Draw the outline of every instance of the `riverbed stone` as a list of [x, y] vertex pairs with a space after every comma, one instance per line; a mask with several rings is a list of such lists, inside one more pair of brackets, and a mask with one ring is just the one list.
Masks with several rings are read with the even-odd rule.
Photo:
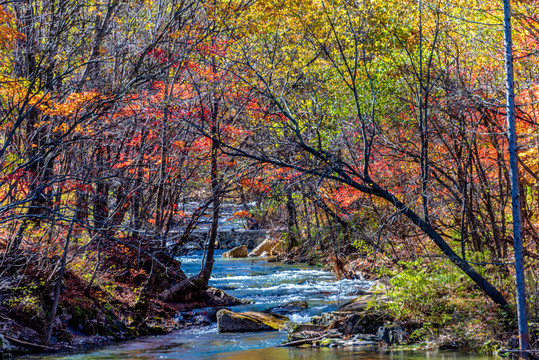
[[319, 332], [324, 330], [326, 328], [323, 326], [310, 323], [298, 323], [290, 321], [285, 324], [284, 329], [289, 332], [289, 334], [301, 332], [306, 331]]
[[271, 250], [276, 246], [279, 241], [279, 239], [269, 238], [267, 238], [248, 254], [249, 257], [253, 257], [262, 256], [267, 255], [271, 254]]
[[377, 333], [378, 337], [385, 341], [386, 343], [391, 344], [402, 344], [406, 343], [408, 339], [408, 335], [404, 329], [398, 325], [394, 324], [379, 327]]
[[283, 315], [292, 314], [300, 312], [308, 308], [308, 303], [305, 301], [293, 301], [285, 304], [274, 307], [269, 309], [268, 312], [272, 314]]
[[338, 317], [332, 312], [325, 312], [327, 313], [323, 313], [320, 315], [311, 317], [311, 321], [310, 322], [314, 324], [324, 326], [328, 326], [332, 324]]
[[207, 297], [207, 304], [214, 307], [221, 307], [248, 304], [252, 303], [252, 301], [244, 299], [239, 299], [224, 292], [223, 290], [212, 287], [208, 287], [205, 293]]
[[278, 330], [284, 327], [285, 324], [289, 319], [283, 316], [277, 316], [266, 313], [258, 312], [253, 312], [235, 313], [226, 309], [224, 309], [217, 312], [217, 325], [219, 332], [240, 332], [263, 331], [267, 331]]
[[377, 335], [373, 334], [355, 334], [353, 337], [353, 339], [357, 340], [374, 342], [378, 342], [383, 341]]
[[201, 314], [193, 317], [191, 321], [192, 321], [194, 325], [199, 325], [197, 326], [205, 325], [209, 325], [211, 324], [211, 320], [205, 315]]
[[248, 256], [248, 249], [246, 245], [243, 245], [236, 247], [222, 254], [223, 259], [224, 258], [243, 258]]
[[343, 343], [344, 348], [345, 347], [376, 347], [378, 344], [376, 342], [370, 341], [362, 341], [354, 340], [350, 340]]

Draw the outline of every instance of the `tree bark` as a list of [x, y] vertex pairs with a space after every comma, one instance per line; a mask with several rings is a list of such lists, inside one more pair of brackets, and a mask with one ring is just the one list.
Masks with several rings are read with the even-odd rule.
[[219, 144], [217, 138], [217, 128], [215, 124], [212, 127], [212, 137], [211, 160], [211, 171], [212, 201], [213, 205], [212, 214], [212, 222], [210, 232], [208, 238], [208, 242], [204, 266], [198, 275], [203, 279], [200, 285], [203, 290], [207, 287], [213, 266], [214, 260], [215, 241], [216, 241], [218, 229], [218, 224], [220, 205], [220, 183], [218, 173], [217, 160]]
[[504, 10], [504, 37], [505, 59], [506, 85], [506, 107], [508, 134], [510, 162], [511, 195], [512, 201], [513, 231], [515, 258], [516, 291], [519, 338], [520, 351], [530, 350], [527, 317], [525, 283], [523, 261], [523, 253], [521, 233], [521, 218], [518, 163], [514, 92], [512, 43], [511, 26], [511, 13], [510, 0], [503, 0]]
[[286, 200], [287, 216], [288, 214], [287, 220], [289, 240], [288, 245], [288, 251], [290, 252], [293, 247], [297, 246], [298, 242], [298, 237], [297, 217], [295, 205], [293, 200], [293, 196], [291, 187], [287, 186], [285, 190], [286, 194]]
[[73, 230], [74, 222], [71, 222], [65, 241], [63, 255], [62, 254], [61, 264], [55, 287], [54, 298], [53, 304], [51, 309], [51, 313], [48, 325], [42, 341], [45, 346], [49, 343], [57, 311], [61, 289], [61, 286], [66, 267], [67, 261], [67, 257], [71, 235]]

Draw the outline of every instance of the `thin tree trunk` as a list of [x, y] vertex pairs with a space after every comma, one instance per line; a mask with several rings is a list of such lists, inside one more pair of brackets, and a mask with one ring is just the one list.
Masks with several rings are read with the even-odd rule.
[[205, 261], [204, 265], [200, 272], [199, 276], [203, 279], [200, 285], [203, 289], [207, 287], [213, 266], [214, 260], [215, 243], [217, 236], [220, 205], [220, 187], [217, 163], [217, 155], [219, 143], [216, 138], [217, 134], [217, 128], [215, 124], [212, 127], [212, 137], [211, 160], [211, 171], [212, 201], [213, 205], [212, 218], [212, 223], [209, 235], [208, 243]]
[[286, 194], [286, 203], [288, 218], [287, 216], [288, 232], [289, 236], [288, 251], [290, 252], [293, 247], [297, 246], [298, 242], [298, 238], [297, 237], [298, 233], [297, 222], [297, 218], [295, 206], [293, 199], [291, 186], [287, 186], [285, 190]]
[[511, 192], [512, 202], [513, 230], [515, 257], [515, 267], [516, 281], [519, 342], [521, 351], [530, 349], [527, 319], [526, 298], [524, 273], [523, 262], [523, 254], [521, 233], [519, 180], [519, 176], [517, 152], [517, 139], [515, 119], [515, 109], [514, 92], [512, 43], [511, 26], [511, 13], [510, 0], [503, 0], [504, 10], [504, 37], [505, 59], [506, 83], [506, 106], [508, 133], [510, 164]]
[[58, 276], [56, 281], [53, 304], [51, 310], [51, 314], [47, 328], [42, 341], [43, 345], [48, 345], [51, 336], [54, 323], [57, 311], [59, 300], [62, 282], [66, 267], [67, 261], [67, 257], [70, 240], [74, 224], [74, 222], [71, 222], [67, 235], [65, 240], [64, 249], [61, 261], [61, 265]]

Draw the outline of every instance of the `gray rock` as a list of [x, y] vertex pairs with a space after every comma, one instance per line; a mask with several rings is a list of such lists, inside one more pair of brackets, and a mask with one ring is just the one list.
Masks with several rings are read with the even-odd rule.
[[363, 341], [351, 340], [353, 341], [349, 341], [345, 342], [344, 346], [351, 347], [373, 347], [377, 346], [377, 343], [376, 342], [368, 341]]
[[211, 324], [211, 320], [205, 315], [199, 314], [201, 315], [197, 315], [192, 318], [192, 321], [194, 325], [209, 325]]
[[308, 303], [305, 301], [294, 301], [272, 308], [271, 308], [267, 311], [272, 314], [285, 315], [297, 313], [302, 311], [308, 308]]
[[310, 322], [317, 325], [328, 326], [332, 324], [335, 319], [339, 318], [334, 314], [330, 312], [326, 312], [328, 313], [323, 313], [319, 316], [314, 316], [312, 317]]
[[383, 341], [377, 335], [369, 334], [357, 334], [352, 337], [356, 340], [368, 341], [373, 342], [378, 342]]
[[378, 293], [372, 292], [365, 292], [365, 293], [346, 303], [341, 306], [338, 310], [345, 311], [352, 311], [359, 312], [365, 310], [369, 302], [387, 302], [388, 298], [386, 295]]
[[394, 325], [383, 326], [379, 327], [377, 333], [378, 337], [384, 341], [389, 344], [398, 344], [407, 343], [408, 335], [405, 330], [401, 327], [397, 325], [393, 324]]

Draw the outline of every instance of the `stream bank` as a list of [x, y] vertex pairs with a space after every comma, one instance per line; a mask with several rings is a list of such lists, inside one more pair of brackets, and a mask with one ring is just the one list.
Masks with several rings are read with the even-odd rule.
[[[277, 347], [287, 340], [288, 332], [284, 331], [233, 333], [219, 333], [215, 322], [203, 327], [206, 322], [202, 319], [213, 316], [216, 309], [208, 308], [189, 311], [183, 311], [177, 319], [184, 329], [164, 335], [139, 338], [122, 343], [116, 343], [82, 353], [65, 355], [61, 354], [43, 356], [25, 357], [27, 359], [68, 359], [72, 360], [85, 359], [130, 359], [136, 357], [147, 359], [236, 359], [292, 359], [297, 358], [320, 359], [354, 359], [358, 358], [401, 359], [416, 358], [453, 359], [461, 358], [472, 359], [486, 359], [475, 355], [450, 353], [421, 353], [417, 354], [386, 352], [364, 343], [370, 341], [377, 342], [380, 338], [360, 338], [354, 334], [345, 334], [332, 338], [332, 342], [322, 341], [312, 344], [304, 344], [309, 348], [283, 348]], [[253, 303], [230, 307], [234, 312], [255, 311], [265, 311], [291, 302], [307, 300], [308, 307], [288, 315], [291, 321], [299, 324], [307, 322], [314, 318], [328, 316], [323, 314], [333, 314], [341, 306], [364, 293], [371, 286], [373, 282], [359, 279], [343, 279], [336, 281], [334, 275], [317, 267], [300, 264], [271, 263], [259, 258], [223, 259], [219, 250], [210, 284], [240, 299], [253, 301]], [[201, 254], [196, 252], [181, 258], [182, 266], [187, 275], [197, 273], [201, 262]], [[351, 346], [344, 344], [329, 345], [341, 340], [347, 341]], [[335, 330], [339, 331], [338, 324]]]
[[[371, 283], [358, 279], [354, 280], [346, 279], [335, 281], [334, 275], [317, 267], [299, 264], [269, 263], [262, 259], [255, 258], [233, 259], [225, 259], [221, 257], [222, 249], [218, 251], [210, 285], [242, 300], [249, 300], [254, 303], [230, 307], [234, 311], [261, 311], [293, 301], [307, 300], [309, 307], [290, 316], [291, 321], [303, 322], [309, 320], [312, 316], [337, 309], [342, 304], [357, 296], [359, 290], [368, 288]], [[287, 334], [283, 331], [255, 334], [219, 334], [215, 324], [199, 328], [194, 326], [197, 316], [212, 309], [202, 309], [190, 311], [182, 308], [181, 315], [175, 319], [182, 330], [166, 335], [159, 336], [160, 348], [164, 346], [173, 346], [179, 342], [191, 344], [192, 336], [205, 339], [213, 346], [202, 349], [182, 349], [193, 354], [193, 358], [203, 358], [216, 352], [224, 354], [240, 349], [244, 350], [263, 347], [272, 347], [278, 345], [286, 339]], [[181, 258], [182, 269], [187, 276], [197, 273], [200, 267], [202, 252], [196, 252]], [[109, 349], [111, 358], [116, 357], [116, 348], [136, 346], [151, 340], [139, 339], [129, 341], [123, 345], [108, 345], [103, 349]], [[90, 350], [87, 354], [75, 355], [85, 358], [103, 350]], [[62, 355], [50, 355], [50, 357], [39, 356], [35, 358], [62, 358]], [[169, 340], [173, 343], [165, 345]]]

